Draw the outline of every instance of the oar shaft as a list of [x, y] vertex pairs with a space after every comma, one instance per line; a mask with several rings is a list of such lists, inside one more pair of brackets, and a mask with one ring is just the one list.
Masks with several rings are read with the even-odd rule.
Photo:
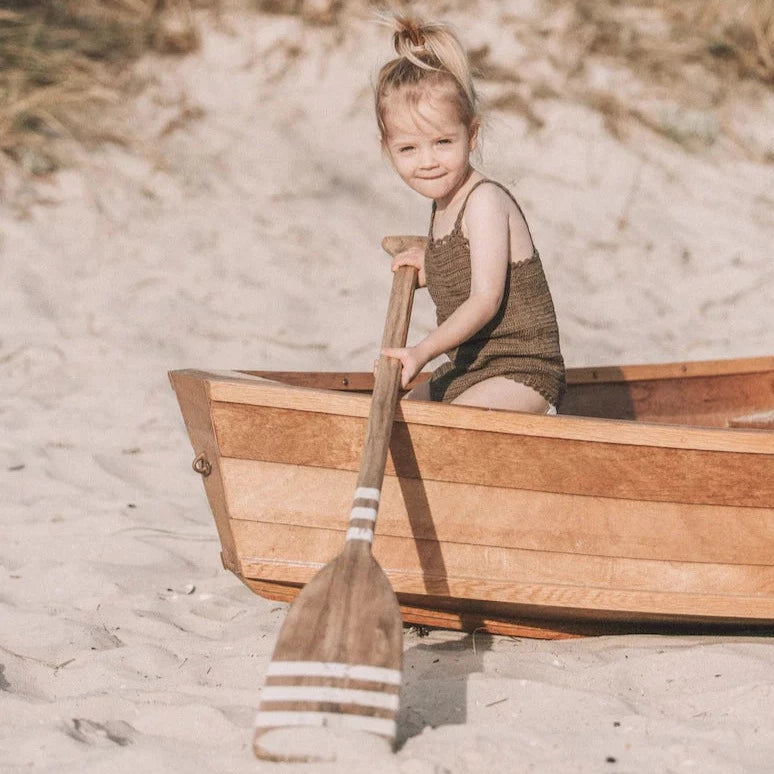
[[[352, 516], [355, 523], [348, 533], [348, 539], [360, 539], [370, 543], [373, 532], [389, 446], [392, 426], [400, 387], [401, 363], [397, 359], [381, 356], [377, 368], [371, 408], [367, 426]], [[394, 272], [392, 288], [382, 342], [382, 348], [404, 347], [407, 338], [417, 274], [413, 267], [401, 266]], [[362, 524], [363, 519], [372, 522], [367, 525]]]

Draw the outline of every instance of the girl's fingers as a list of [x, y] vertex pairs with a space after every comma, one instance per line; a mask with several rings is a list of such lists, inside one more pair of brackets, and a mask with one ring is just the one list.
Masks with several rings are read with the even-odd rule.
[[413, 373], [411, 371], [411, 367], [409, 363], [409, 354], [407, 349], [403, 348], [404, 349], [388, 349], [382, 350], [382, 354], [387, 357], [395, 358], [401, 362], [401, 387], [406, 388], [413, 377]]
[[423, 267], [424, 259], [424, 251], [417, 248], [409, 248], [409, 249], [395, 255], [392, 262], [392, 270], [394, 271], [401, 266], [409, 266], [421, 271]]

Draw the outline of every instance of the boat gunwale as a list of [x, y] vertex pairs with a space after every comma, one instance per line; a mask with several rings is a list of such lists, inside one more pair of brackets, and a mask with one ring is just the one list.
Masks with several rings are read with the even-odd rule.
[[[611, 365], [568, 367], [567, 372], [568, 385], [623, 383], [677, 379], [686, 379], [755, 374], [774, 370], [774, 356], [758, 356], [745, 358], [690, 361], [679, 361], [666, 363]], [[281, 382], [281, 376], [292, 377], [304, 374], [318, 374], [322, 376], [345, 376], [366, 377], [371, 376], [366, 372], [317, 371], [238, 370], [239, 373], [268, 378], [271, 373]], [[430, 376], [430, 372], [424, 372], [418, 376], [413, 384], [423, 381]]]
[[760, 356], [746, 358], [694, 361], [652, 364], [638, 364], [615, 366], [586, 366], [567, 369], [568, 384], [607, 383], [615, 383], [658, 380], [703, 378], [715, 376], [728, 376], [761, 373], [774, 370], [774, 356]]
[[[730, 427], [723, 428], [684, 424], [671, 424], [629, 419], [618, 419], [569, 415], [549, 416], [457, 405], [402, 401], [398, 407], [394, 421], [455, 429], [622, 445], [703, 451], [760, 454], [774, 457], [773, 432], [767, 429]], [[260, 406], [314, 413], [367, 418], [372, 400], [369, 395], [341, 390], [299, 386], [252, 375], [239, 371], [212, 371], [186, 369], [175, 372], [204, 381], [209, 399], [213, 402]]]

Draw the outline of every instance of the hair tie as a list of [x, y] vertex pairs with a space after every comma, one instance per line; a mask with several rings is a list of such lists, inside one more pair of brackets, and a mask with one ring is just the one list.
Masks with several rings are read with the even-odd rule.
[[422, 29], [422, 25], [410, 17], [397, 17], [395, 20], [395, 42], [397, 50], [399, 41], [413, 54], [424, 51], [425, 49], [426, 38]]
[[412, 24], [405, 26], [403, 31], [408, 37], [412, 45], [412, 50], [420, 50], [424, 48], [424, 34]]

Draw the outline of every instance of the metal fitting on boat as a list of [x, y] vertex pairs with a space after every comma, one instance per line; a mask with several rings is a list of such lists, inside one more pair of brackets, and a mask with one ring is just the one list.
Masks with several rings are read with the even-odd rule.
[[212, 468], [211, 464], [207, 459], [205, 453], [200, 453], [194, 460], [192, 464], [193, 470], [201, 475], [205, 478], [210, 475]]

